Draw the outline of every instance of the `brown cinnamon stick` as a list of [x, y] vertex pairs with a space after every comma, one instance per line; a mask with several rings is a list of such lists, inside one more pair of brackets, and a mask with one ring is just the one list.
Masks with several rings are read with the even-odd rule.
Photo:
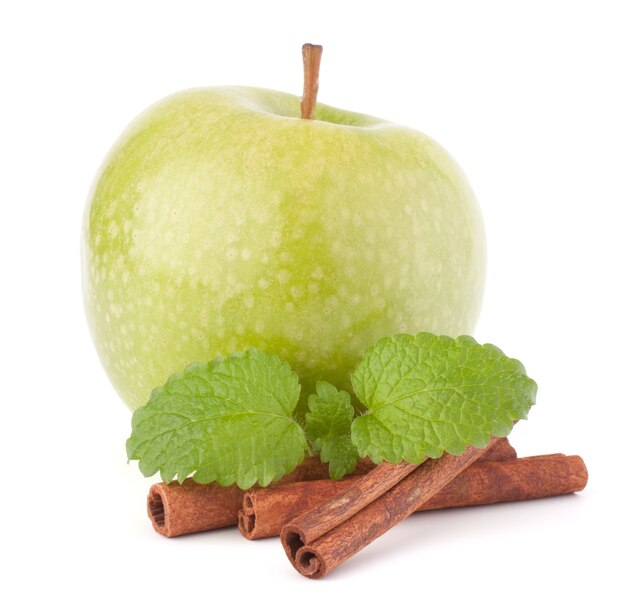
[[312, 542], [347, 520], [379, 498], [416, 469], [416, 465], [404, 462], [397, 464], [383, 462], [367, 474], [356, 481], [346, 490], [314, 508], [307, 513], [298, 517], [297, 524], [289, 524], [290, 531], [285, 540], [290, 544], [287, 550], [292, 551], [294, 543], [300, 542], [305, 543]]
[[[333, 480], [317, 480], [313, 490], [306, 489], [300, 493], [298, 488], [286, 490], [282, 490], [284, 485], [280, 484], [261, 489], [254, 489], [244, 494], [238, 521], [240, 530], [245, 537], [255, 539], [278, 535], [282, 527], [294, 518], [320, 504], [332, 496], [347, 489], [347, 484], [352, 484], [354, 480], [350, 476], [339, 481]], [[503, 461], [517, 459], [517, 453], [506, 437], [495, 442], [491, 448], [485, 452], [478, 462], [488, 461]], [[263, 509], [268, 511], [267, 516], [264, 512], [260, 521], [255, 526], [254, 499], [248, 499], [248, 493], [252, 496], [259, 496], [262, 501]], [[368, 459], [361, 459], [354, 475], [361, 475], [366, 468], [371, 469], [377, 466]], [[272, 496], [271, 492], [277, 492]]]
[[[407, 464], [393, 465], [384, 462], [344, 491], [285, 526], [281, 532], [281, 542], [290, 561], [302, 575], [312, 578], [321, 578], [415, 511], [485, 453], [499, 438], [492, 438], [485, 448], [480, 449], [470, 446], [463, 454], [456, 456], [445, 454], [440, 458], [428, 460], [414, 469], [403, 479], [381, 494], [372, 478], [373, 474], [389, 483], [403, 472], [397, 468]], [[320, 532], [320, 523], [325, 530]], [[370, 502], [364, 506], [363, 501]]]
[[[421, 511], [527, 500], [577, 492], [585, 487], [587, 480], [587, 471], [581, 457], [556, 454], [500, 461], [484, 460], [487, 454], [464, 471], [416, 511]], [[282, 527], [297, 517], [349, 488], [359, 477], [355, 476], [338, 481], [324, 480], [278, 485], [245, 493], [242, 508], [239, 512], [239, 529], [244, 536], [251, 540], [278, 535]]]
[[[199, 484], [188, 478], [182, 485], [175, 482], [168, 484], [162, 483], [154, 484], [149, 491], [147, 505], [148, 515], [155, 530], [166, 537], [171, 537], [210, 530], [237, 524], [237, 513], [241, 507], [244, 491], [234, 485], [225, 487], [214, 484]], [[328, 478], [328, 466], [320, 461], [319, 457], [309, 457], [298, 466], [295, 471], [281, 479], [277, 484], [323, 479]], [[371, 469], [372, 462], [363, 460], [358, 463], [354, 473], [361, 476]]]
[[[175, 483], [168, 484], [162, 483], [153, 485], [150, 489], [147, 506], [149, 517], [155, 530], [164, 536], [172, 537], [211, 530], [237, 524], [237, 515], [242, 506], [244, 492], [235, 485], [225, 487], [214, 484], [199, 484], [188, 478], [182, 485]], [[292, 473], [280, 480], [277, 484], [324, 479], [328, 478], [328, 466], [320, 461], [319, 457], [311, 457], [304, 460]], [[515, 450], [506, 439], [502, 439], [490, 452], [495, 459], [515, 458]], [[352, 475], [362, 475], [377, 466], [368, 459], [361, 459]]]

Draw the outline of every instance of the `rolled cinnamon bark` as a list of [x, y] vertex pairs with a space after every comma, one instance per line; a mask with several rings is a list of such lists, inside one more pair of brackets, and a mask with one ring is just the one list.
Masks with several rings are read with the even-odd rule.
[[[183, 484], [173, 483], [169, 484], [159, 483], [152, 486], [149, 491], [147, 507], [149, 517], [155, 530], [166, 537], [172, 537], [211, 530], [237, 524], [237, 515], [242, 506], [242, 501], [244, 492], [235, 485], [225, 487], [214, 484], [199, 484], [188, 478]], [[277, 482], [277, 484], [324, 479], [328, 478], [328, 464], [323, 464], [317, 456], [307, 458], [290, 474]], [[514, 449], [506, 439], [502, 439], [490, 452], [494, 459], [503, 459], [515, 458], [516, 454]], [[376, 466], [370, 459], [359, 459], [353, 475], [363, 475]]]
[[[166, 537], [172, 537], [211, 530], [237, 524], [237, 513], [241, 507], [244, 491], [235, 485], [225, 487], [214, 484], [199, 484], [188, 478], [182, 485], [176, 482], [168, 484], [162, 483], [154, 484], [150, 489], [147, 502], [148, 515], [155, 530]], [[294, 471], [277, 482], [279, 484], [328, 478], [328, 466], [320, 461], [318, 456], [306, 458]], [[354, 474], [362, 475], [371, 469], [371, 462], [358, 461]]]
[[283, 544], [288, 554], [295, 552], [299, 546], [314, 541], [360, 512], [370, 504], [378, 499], [403, 480], [407, 476], [417, 469], [417, 465], [405, 462], [394, 464], [383, 462], [367, 474], [354, 481], [347, 489], [321, 504], [311, 509], [303, 515], [299, 515], [296, 522], [285, 527], [287, 533], [283, 540]]
[[[440, 458], [428, 460], [414, 469], [389, 489], [380, 494], [380, 489], [375, 487], [372, 478], [390, 476], [389, 481], [402, 473], [397, 468], [403, 466], [383, 463], [357, 481], [346, 490], [286, 525], [281, 532], [281, 543], [291, 563], [303, 575], [310, 578], [321, 578], [415, 511], [485, 453], [499, 438], [492, 438], [485, 448], [468, 447], [464, 453], [456, 456], [445, 454]], [[372, 492], [378, 492], [374, 498]]]
[[[416, 511], [421, 511], [527, 500], [577, 492], [585, 487], [587, 480], [587, 471], [581, 457], [553, 454], [505, 461], [485, 461], [481, 459], [461, 473], [449, 484]], [[297, 517], [347, 489], [359, 477], [348, 477], [340, 481], [320, 480], [273, 486], [244, 493], [242, 508], [239, 512], [239, 530], [246, 538], [252, 540], [278, 535], [283, 527]]]
[[149, 490], [147, 505], [148, 515], [155, 530], [166, 537], [171, 537], [214, 529], [231, 525], [232, 519], [232, 510], [241, 504], [243, 493], [236, 485], [222, 487], [215, 484], [201, 485], [188, 478], [182, 485], [176, 482], [168, 484], [162, 483], [154, 484]]
[[242, 535], [250, 540], [254, 540], [279, 535], [282, 528], [288, 523], [300, 515], [307, 512], [320, 505], [332, 497], [346, 491], [359, 476], [346, 477], [341, 480], [317, 480], [272, 486], [244, 493], [241, 509], [238, 514], [238, 526]]
[[[238, 514], [238, 526], [243, 536], [251, 540], [280, 535], [280, 531], [289, 521], [319, 505], [329, 498], [347, 489], [354, 481], [355, 477], [349, 476], [340, 480], [316, 480], [309, 482], [310, 486], [299, 481], [294, 488], [287, 484], [273, 485], [267, 488], [254, 489], [244, 493], [241, 509]], [[517, 458], [517, 453], [507, 438], [501, 438], [476, 462], [513, 460]], [[362, 467], [376, 467], [369, 459], [361, 459], [360, 463]]]

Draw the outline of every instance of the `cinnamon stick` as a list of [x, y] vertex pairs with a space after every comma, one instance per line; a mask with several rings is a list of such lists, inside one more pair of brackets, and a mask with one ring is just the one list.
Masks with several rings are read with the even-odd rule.
[[[168, 484], [162, 483], [154, 484], [150, 489], [147, 502], [148, 515], [155, 530], [166, 537], [172, 537], [220, 528], [237, 524], [237, 513], [241, 507], [244, 491], [235, 485], [225, 487], [214, 484], [199, 484], [188, 478], [181, 484], [175, 482]], [[323, 479], [328, 478], [328, 466], [320, 461], [319, 457], [308, 457], [292, 473], [279, 480], [277, 484]], [[362, 475], [371, 469], [372, 465], [370, 460], [361, 460], [357, 465], [354, 474]]]
[[411, 471], [407, 475], [381, 494], [381, 488], [376, 486], [373, 475], [389, 484], [403, 473], [398, 468], [408, 464], [394, 465], [383, 463], [357, 481], [349, 488], [285, 526], [281, 532], [281, 542], [290, 561], [301, 574], [310, 578], [321, 578], [415, 511], [485, 453], [499, 438], [492, 438], [485, 448], [480, 449], [469, 446], [463, 454], [456, 456], [445, 454], [440, 458], [428, 460]]
[[[169, 484], [161, 483], [153, 485], [150, 489], [147, 507], [149, 517], [155, 530], [166, 537], [173, 537], [210, 530], [238, 524], [238, 512], [241, 508], [244, 492], [235, 485], [225, 487], [214, 484], [199, 484], [188, 478], [183, 484], [173, 483]], [[292, 473], [276, 483], [279, 484], [324, 479], [328, 478], [328, 466], [320, 461], [319, 457], [308, 457]], [[504, 437], [490, 452], [497, 459], [515, 458], [515, 450]], [[360, 459], [352, 475], [362, 475], [373, 469], [376, 465], [368, 459]]]
[[[587, 470], [581, 457], [556, 454], [500, 461], [486, 460], [487, 454], [460, 474], [451, 482], [416, 511], [423, 511], [456, 507], [464, 507], [534, 499], [577, 492], [585, 487], [587, 480]], [[244, 493], [242, 508], [239, 512], [239, 529], [246, 538], [252, 540], [278, 535], [282, 527], [297, 517], [349, 488], [359, 477], [353, 476], [339, 481], [323, 480], [277, 485]]]

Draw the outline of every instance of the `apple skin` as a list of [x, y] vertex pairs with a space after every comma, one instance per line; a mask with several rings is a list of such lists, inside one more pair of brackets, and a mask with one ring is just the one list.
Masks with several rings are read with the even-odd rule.
[[110, 152], [93, 185], [85, 213], [83, 233], [83, 286], [88, 322], [99, 356], [116, 390], [132, 410], [147, 402], [152, 390], [189, 363], [256, 347], [285, 358], [302, 378], [304, 403], [316, 380], [323, 379], [351, 392], [349, 375], [364, 350], [385, 335], [426, 331], [453, 336], [471, 333], [480, 311], [485, 275], [485, 239], [480, 212], [468, 182], [454, 160], [432, 139], [414, 130], [371, 117], [317, 104], [315, 120], [300, 119], [299, 98], [285, 93], [243, 86], [187, 90], [158, 102], [133, 121]]

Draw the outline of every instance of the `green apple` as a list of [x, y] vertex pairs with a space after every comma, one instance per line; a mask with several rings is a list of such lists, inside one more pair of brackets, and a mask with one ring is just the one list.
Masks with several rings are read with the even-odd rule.
[[98, 353], [118, 393], [132, 410], [147, 402], [152, 389], [189, 363], [256, 347], [279, 355], [291, 363], [302, 379], [304, 397], [319, 378], [349, 390], [349, 374], [363, 351], [382, 336], [423, 331], [454, 336], [472, 331], [481, 306], [485, 269], [485, 242], [480, 212], [468, 182], [454, 160], [432, 139], [414, 130], [371, 117], [317, 104], [315, 120], [301, 119], [298, 96], [245, 86], [187, 90], [160, 101], [137, 118], [114, 145], [94, 183], [85, 213], [83, 251], [84, 294], [89, 324]]

